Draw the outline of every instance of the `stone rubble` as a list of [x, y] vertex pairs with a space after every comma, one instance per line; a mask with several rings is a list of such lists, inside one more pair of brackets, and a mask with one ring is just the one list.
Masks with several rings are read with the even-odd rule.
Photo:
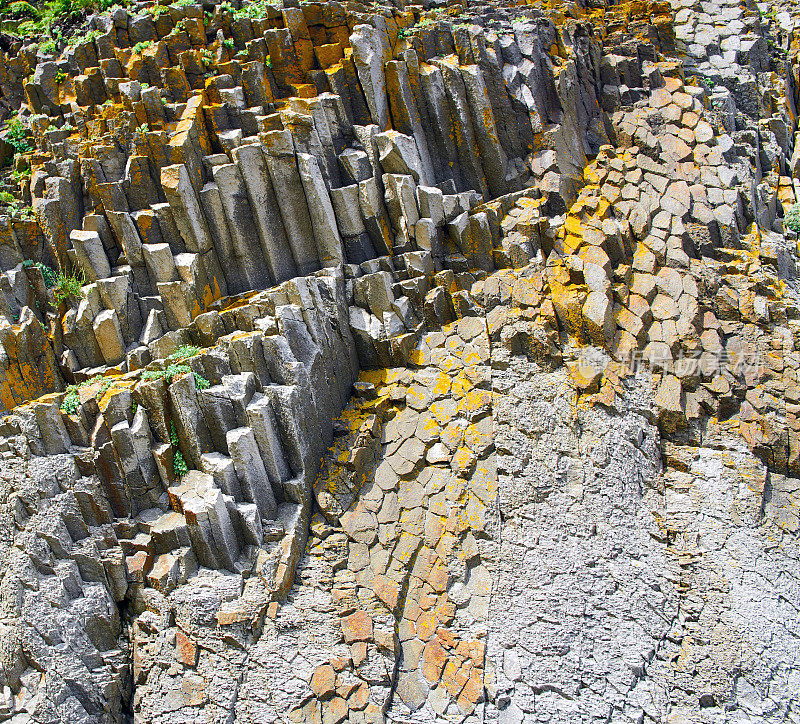
[[[136, 722], [348, 723], [694, 722], [800, 722], [798, 507], [800, 503], [800, 340], [797, 7], [722, 0], [636, 3], [326, 2], [156, 4], [146, 0], [90, 17], [84, 34], [50, 52], [18, 38], [0, 52], [0, 118], [16, 113], [30, 149], [11, 157], [7, 128], [0, 147], [17, 174], [0, 178], [19, 202], [0, 215], [0, 718], [13, 724]], [[81, 289], [62, 293], [65, 276]]]

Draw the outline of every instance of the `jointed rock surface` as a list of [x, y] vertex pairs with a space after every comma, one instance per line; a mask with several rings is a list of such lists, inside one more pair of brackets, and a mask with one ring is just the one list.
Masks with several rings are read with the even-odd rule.
[[598, 722], [630, 723], [800, 722], [800, 371], [798, 10], [792, 2], [471, 2], [175, 2], [143, 1], [86, 17], [54, 40], [0, 34], [0, 158], [0, 527], [0, 720], [15, 724], [188, 723], [299, 724]]

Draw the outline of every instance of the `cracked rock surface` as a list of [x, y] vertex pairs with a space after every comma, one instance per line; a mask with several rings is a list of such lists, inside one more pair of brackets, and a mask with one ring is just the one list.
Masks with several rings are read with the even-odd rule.
[[233, 724], [506, 724], [595, 722], [673, 724], [800, 722], [800, 356], [798, 62], [800, 12], [794, 2], [707, 2], [358, 2], [143, 1], [58, 15], [49, 33], [38, 3], [0, 10], [0, 476], [0, 721], [15, 724]]

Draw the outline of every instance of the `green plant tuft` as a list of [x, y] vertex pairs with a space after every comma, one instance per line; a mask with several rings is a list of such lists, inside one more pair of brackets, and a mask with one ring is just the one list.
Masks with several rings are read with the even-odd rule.
[[32, 146], [27, 142], [26, 129], [19, 117], [15, 117], [6, 121], [4, 129], [4, 140], [12, 146], [17, 153], [23, 154], [28, 153], [34, 150]]
[[54, 287], [54, 299], [57, 306], [72, 298], [83, 298], [84, 294], [83, 289], [85, 282], [85, 277], [82, 270], [74, 274], [66, 274], [62, 272], [57, 275]]
[[16, 2], [12, 2], [9, 6], [9, 11], [12, 17], [18, 18], [22, 18], [24, 17], [34, 19], [34, 20], [39, 18], [40, 14], [34, 6], [24, 0], [17, 0]]
[[156, 4], [145, 8], [144, 12], [148, 13], [155, 19], [164, 14], [170, 12], [166, 6]]
[[192, 345], [182, 345], [166, 358], [169, 360], [180, 360], [190, 358], [196, 356], [202, 351], [199, 347]]
[[142, 380], [157, 379], [164, 378], [169, 385], [174, 377], [190, 373], [191, 369], [187, 365], [177, 364], [171, 364], [163, 370], [147, 370], [142, 375]]
[[180, 450], [175, 450], [173, 458], [173, 472], [176, 479], [180, 479], [189, 472], [189, 468]]
[[[80, 406], [80, 400], [78, 390], [94, 383], [98, 380], [98, 376], [96, 375], [78, 384], [69, 385], [67, 388], [67, 393], [60, 407], [61, 410], [69, 414], [74, 414]], [[94, 397], [98, 399], [114, 384], [114, 377], [104, 377]]]
[[31, 206], [22, 205], [20, 201], [16, 201], [8, 205], [7, 212], [10, 216], [24, 220], [35, 220], [35, 214]]
[[82, 43], [94, 41], [98, 37], [102, 35], [100, 30], [95, 29], [82, 34], [75, 35], [68, 39], [66, 44], [70, 47], [74, 47]]
[[151, 39], [147, 41], [143, 41], [136, 43], [133, 47], [133, 53], [141, 53], [151, 47], [155, 44]]
[[800, 203], [795, 203], [786, 214], [784, 220], [784, 225], [791, 230], [797, 233], [800, 233]]
[[267, 16], [267, 7], [277, 5], [276, 0], [255, 0], [257, 1], [245, 3], [239, 10], [233, 10], [234, 19], [246, 18], [255, 19], [263, 18]]
[[174, 449], [173, 454], [173, 472], [176, 479], [182, 478], [189, 470], [188, 466], [179, 448], [179, 439], [173, 423], [174, 422], [170, 421], [170, 443]]
[[24, 179], [31, 177], [31, 171], [30, 167], [19, 170], [12, 170], [12, 176], [13, 180], [18, 183]]
[[74, 414], [78, 409], [80, 405], [80, 400], [78, 390], [78, 385], [70, 385], [67, 389], [67, 393], [60, 407], [61, 411], [68, 414]]
[[38, 268], [42, 274], [46, 288], [50, 289], [56, 286], [58, 280], [58, 276], [55, 271], [48, 266], [41, 262], [34, 262], [31, 260], [23, 260], [23, 267], [30, 268]]

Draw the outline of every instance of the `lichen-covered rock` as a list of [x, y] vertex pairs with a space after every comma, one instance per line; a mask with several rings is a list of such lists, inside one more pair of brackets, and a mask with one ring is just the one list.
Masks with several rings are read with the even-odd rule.
[[[146, 1], [96, 14], [55, 18], [53, 38], [0, 35], [0, 137], [0, 347], [0, 722], [370, 722], [795, 722], [800, 671], [797, 547], [800, 464], [797, 203], [797, 11], [788, 4], [751, 8], [730, 0], [586, 4], [316, 2], [159, 4]], [[5, 30], [45, 29], [34, 5], [0, 12]]]

